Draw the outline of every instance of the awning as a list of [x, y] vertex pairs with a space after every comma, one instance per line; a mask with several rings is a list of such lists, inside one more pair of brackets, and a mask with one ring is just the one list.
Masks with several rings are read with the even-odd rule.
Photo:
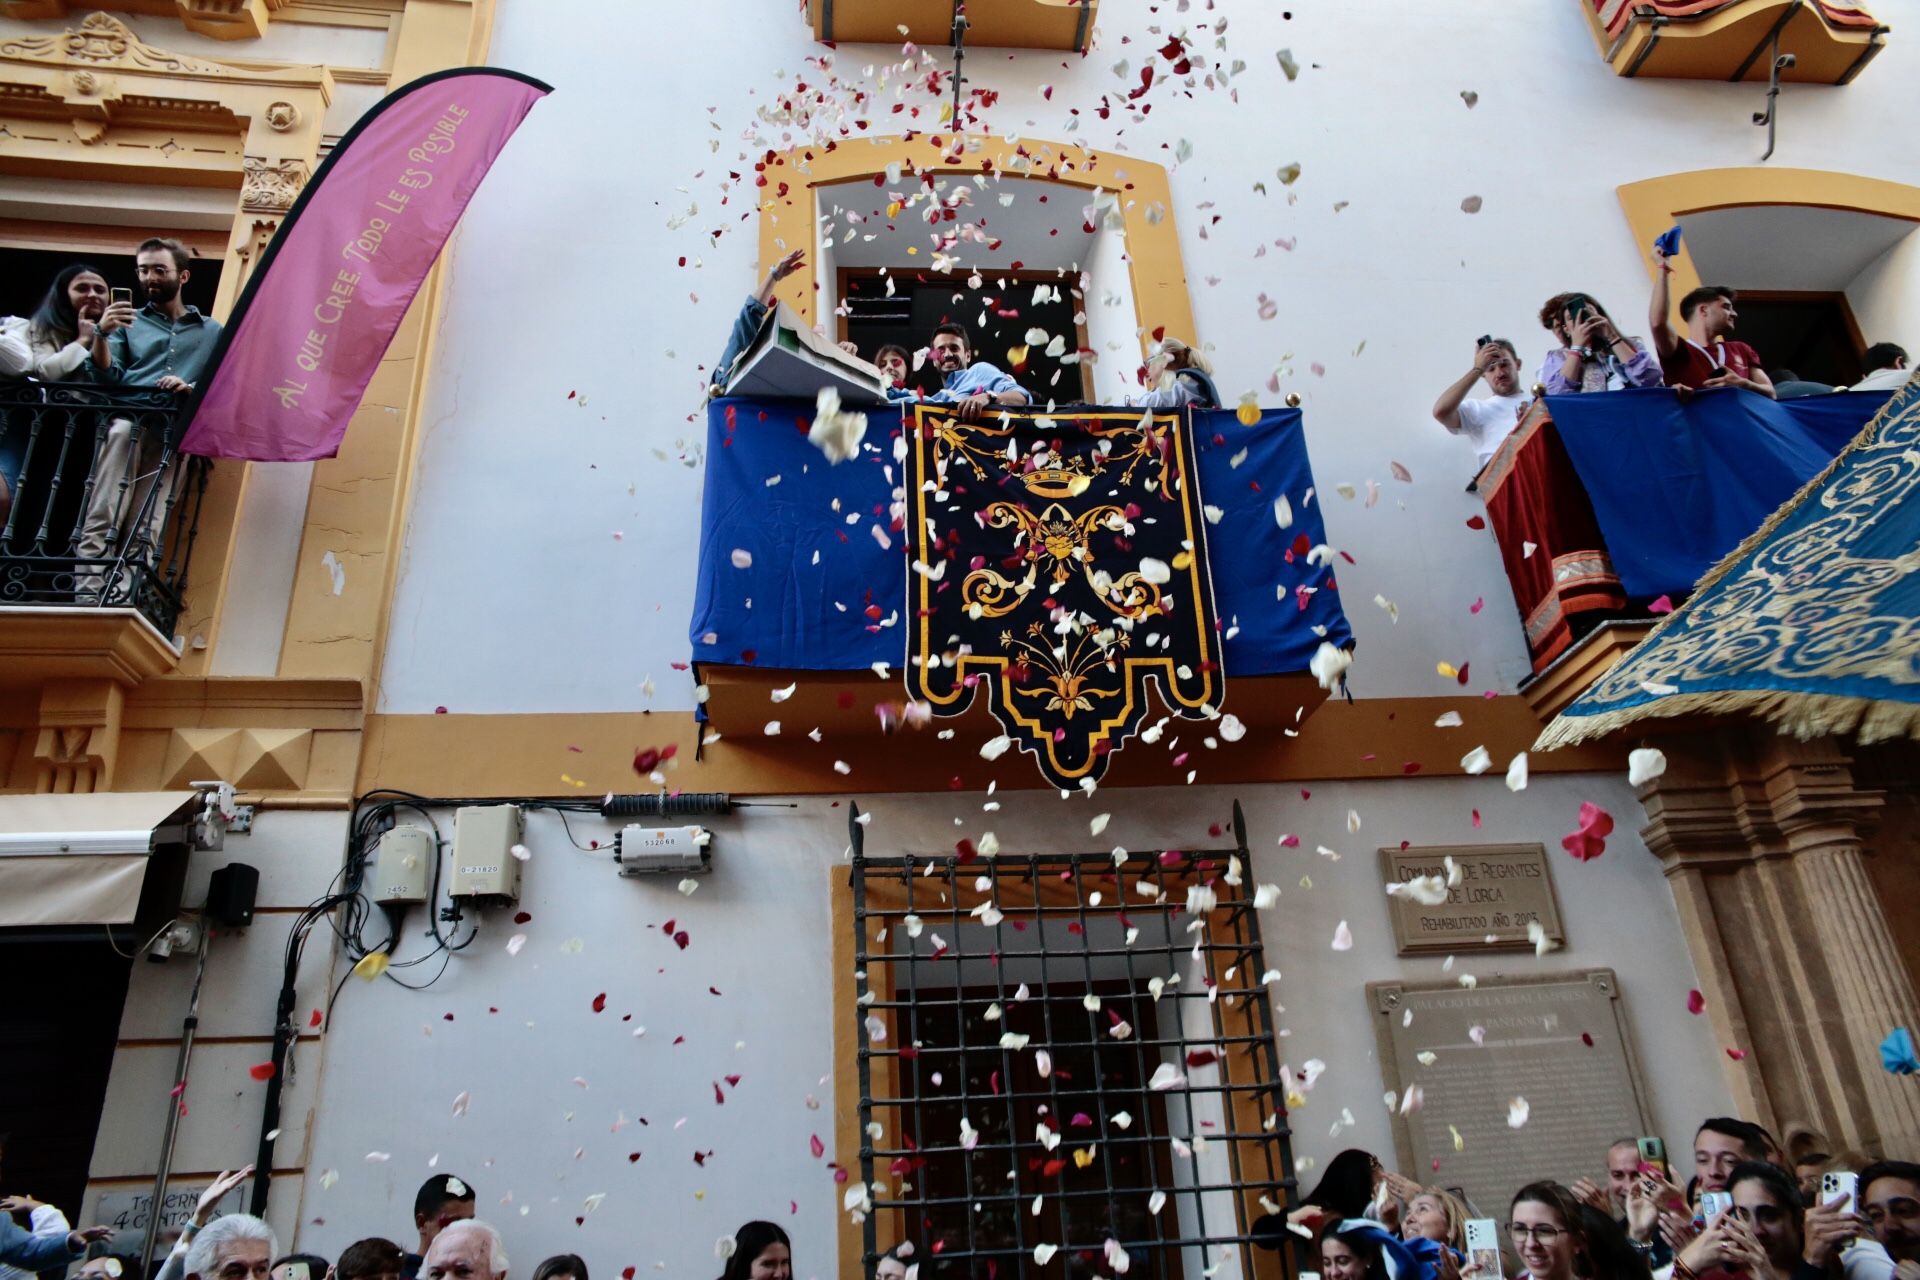
[[1866, 743], [1899, 736], [1920, 737], [1920, 488], [1920, 376], [1907, 383], [1845, 451], [1703, 578], [1692, 597], [1548, 726], [1534, 746], [1540, 751], [1568, 745], [1658, 717], [1747, 713], [1762, 716], [1799, 738], [1846, 733]]
[[186, 791], [0, 796], [0, 928], [131, 923], [135, 917], [151, 851], [164, 844], [185, 844], [199, 793]]

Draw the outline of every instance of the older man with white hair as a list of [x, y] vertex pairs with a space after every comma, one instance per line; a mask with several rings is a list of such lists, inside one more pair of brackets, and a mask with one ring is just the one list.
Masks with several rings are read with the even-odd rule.
[[509, 1264], [503, 1240], [496, 1228], [478, 1219], [465, 1219], [450, 1224], [435, 1237], [425, 1257], [421, 1275], [427, 1280], [504, 1280]]
[[277, 1238], [272, 1228], [263, 1219], [245, 1214], [229, 1214], [215, 1219], [195, 1235], [186, 1254], [184, 1266], [188, 1280], [269, 1280], [272, 1260], [279, 1254]]

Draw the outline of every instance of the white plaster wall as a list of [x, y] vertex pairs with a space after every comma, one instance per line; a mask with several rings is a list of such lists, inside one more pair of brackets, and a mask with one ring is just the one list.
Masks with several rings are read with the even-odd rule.
[[1124, 395], [1141, 390], [1133, 377], [1142, 355], [1139, 332], [1141, 324], [1132, 283], [1125, 231], [1116, 218], [1101, 220], [1084, 273], [1083, 295], [1079, 303], [1087, 318], [1088, 345], [1095, 351], [1094, 376], [1095, 392], [1103, 403], [1122, 403]]
[[[832, 991], [853, 978], [831, 968], [830, 878], [845, 876], [847, 804], [807, 798], [796, 811], [754, 810], [716, 820], [715, 871], [687, 898], [670, 878], [622, 881], [606, 859], [574, 851], [550, 814], [530, 818], [520, 924], [489, 912], [478, 941], [425, 993], [350, 980], [336, 1008], [305, 1182], [299, 1244], [328, 1256], [369, 1232], [405, 1239], [411, 1192], [432, 1171], [452, 1171], [479, 1188], [479, 1212], [502, 1226], [518, 1269], [561, 1249], [580, 1252], [596, 1272], [699, 1276], [717, 1271], [712, 1243], [750, 1217], [767, 1216], [791, 1228], [799, 1276], [831, 1276], [840, 1189], [807, 1144], [818, 1133], [833, 1156]], [[1439, 957], [1403, 961], [1393, 955], [1374, 849], [1399, 842], [1542, 841], [1549, 845], [1569, 946], [1548, 956], [1463, 957], [1456, 972], [1525, 974], [1607, 964], [1619, 972], [1630, 1033], [1646, 1068], [1655, 1127], [1677, 1142], [1699, 1118], [1729, 1106], [1708, 1025], [1684, 1009], [1694, 975], [1657, 862], [1631, 833], [1636, 803], [1623, 780], [1544, 777], [1516, 797], [1495, 777], [1460, 782], [1408, 780], [1310, 788], [1139, 790], [1065, 804], [1045, 794], [1006, 795], [1002, 811], [983, 814], [977, 795], [860, 796], [871, 854], [948, 851], [958, 835], [994, 829], [1007, 849], [1216, 847], [1207, 826], [1228, 820], [1235, 795], [1246, 804], [1256, 879], [1281, 884], [1284, 897], [1263, 919], [1267, 966], [1280, 968], [1284, 1059], [1323, 1058], [1330, 1069], [1294, 1120], [1297, 1153], [1317, 1163], [1348, 1144], [1392, 1152], [1363, 984], [1379, 978], [1441, 978]], [[1584, 799], [1603, 804], [1623, 821], [1602, 859], [1578, 865], [1556, 848]], [[1505, 1130], [1505, 1114], [1457, 1120], [1464, 1134]], [[1331, 951], [1333, 925], [1346, 918], [1356, 939], [1352, 952]], [[1115, 815], [1100, 842], [1090, 840], [1085, 822], [1100, 810]], [[611, 836], [605, 823], [574, 820], [580, 841]], [[661, 930], [670, 918], [691, 935], [684, 953]], [[731, 1073], [742, 1077], [717, 1107], [712, 1084]], [[1532, 1097], [1536, 1115], [1580, 1100]], [[401, 956], [420, 954], [416, 911]], [[1555, 1173], [1599, 1172], [1600, 1151], [1583, 1163]], [[1330, 1135], [1344, 1107], [1358, 1124]], [[1277, 846], [1286, 831], [1302, 837], [1298, 851]], [[1349, 808], [1362, 815], [1361, 833], [1346, 831]], [[588, 1196], [607, 1197], [580, 1226]], [[515, 932], [528, 939], [517, 956], [505, 949]], [[1322, 843], [1342, 853], [1337, 862], [1311, 851]]]
[[[1093, 144], [1169, 164], [1182, 138], [1194, 147], [1171, 181], [1200, 341], [1214, 344], [1223, 394], [1235, 396], [1282, 368], [1283, 389], [1302, 393], [1320, 491], [1377, 478], [1388, 499], [1371, 511], [1331, 496], [1330, 535], [1359, 562], [1340, 575], [1361, 645], [1353, 683], [1361, 697], [1434, 691], [1434, 662], [1470, 659], [1481, 678], [1507, 688], [1526, 671], [1522, 640], [1490, 533], [1464, 527], [1481, 506], [1462, 492], [1472, 453], [1427, 416], [1433, 397], [1467, 366], [1474, 337], [1492, 330], [1518, 342], [1530, 377], [1548, 345], [1534, 318], [1542, 299], [1570, 286], [1592, 291], [1639, 331], [1649, 282], [1614, 193], [1620, 184], [1667, 173], [1757, 163], [1764, 136], [1748, 122], [1763, 93], [1752, 85], [1619, 79], [1601, 62], [1575, 0], [1471, 8], [1406, 0], [1351, 5], [1235, 0], [1186, 8], [1108, 0], [1091, 57], [993, 51], [967, 62], [974, 82], [1000, 91], [990, 131]], [[502, 4], [490, 59], [554, 82], [472, 205], [457, 243], [381, 697], [384, 711], [599, 711], [645, 706], [638, 681], [685, 654], [699, 503], [700, 376], [759, 269], [752, 186], [720, 189], [726, 172], [797, 137], [768, 126], [747, 141], [754, 117], [822, 55], [794, 6], [737, 0], [674, 9], [588, 0]], [[1885, 122], [1910, 115], [1920, 42], [1897, 36], [1852, 87], [1787, 87], [1776, 164], [1920, 182], [1920, 152], [1887, 144]], [[1123, 57], [1136, 69], [1166, 31], [1226, 17], [1226, 57], [1246, 60], [1236, 94], [1153, 92], [1150, 117], [1097, 119], [1094, 99], [1129, 87], [1112, 69]], [[834, 58], [843, 77], [898, 56], [881, 46], [843, 46]], [[1274, 55], [1283, 46], [1308, 65], [1288, 84]], [[686, 708], [690, 690], [675, 681], [651, 705]], [[1378, 593], [1400, 605], [1399, 626], [1368, 603]], [[1276, 320], [1256, 318], [1262, 292], [1280, 303]], [[1297, 160], [1303, 176], [1282, 188], [1275, 170]], [[1392, 460], [1412, 469], [1412, 487], [1390, 480]], [[665, 224], [695, 203], [700, 211], [676, 232]]]
[[1868, 344], [1886, 341], [1897, 342], [1911, 353], [1920, 352], [1920, 234], [1909, 234], [1870, 263], [1848, 287], [1847, 298]]

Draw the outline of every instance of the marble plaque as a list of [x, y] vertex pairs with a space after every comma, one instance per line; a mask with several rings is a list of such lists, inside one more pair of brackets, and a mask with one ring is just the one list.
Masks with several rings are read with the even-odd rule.
[[1559, 945], [1565, 941], [1546, 852], [1541, 844], [1522, 845], [1444, 846], [1380, 849], [1383, 883], [1405, 882], [1422, 876], [1446, 876], [1445, 858], [1451, 856], [1461, 871], [1460, 883], [1450, 888], [1446, 902], [1429, 906], [1405, 894], [1388, 896], [1388, 910], [1399, 953], [1460, 952], [1533, 948], [1528, 926], [1538, 920], [1547, 938]]
[[1453, 979], [1436, 983], [1368, 983], [1369, 1007], [1376, 1019], [1384, 1086], [1403, 1098], [1417, 1088], [1419, 1104], [1393, 1117], [1399, 1169], [1419, 1181], [1464, 1189], [1477, 1215], [1505, 1223], [1512, 1194], [1528, 1182], [1550, 1178], [1565, 1183], [1603, 1171], [1606, 1150], [1613, 1141], [1649, 1133], [1644, 1091], [1625, 1031], [1617, 980], [1610, 969], [1589, 969], [1536, 978], [1482, 977], [1471, 990]]

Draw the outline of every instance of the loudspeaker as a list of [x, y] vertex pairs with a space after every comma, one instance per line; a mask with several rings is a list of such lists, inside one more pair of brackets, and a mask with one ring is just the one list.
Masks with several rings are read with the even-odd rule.
[[204, 910], [206, 917], [216, 923], [229, 928], [245, 928], [252, 922], [259, 881], [259, 870], [247, 864], [231, 863], [213, 872], [209, 881], [207, 901]]

